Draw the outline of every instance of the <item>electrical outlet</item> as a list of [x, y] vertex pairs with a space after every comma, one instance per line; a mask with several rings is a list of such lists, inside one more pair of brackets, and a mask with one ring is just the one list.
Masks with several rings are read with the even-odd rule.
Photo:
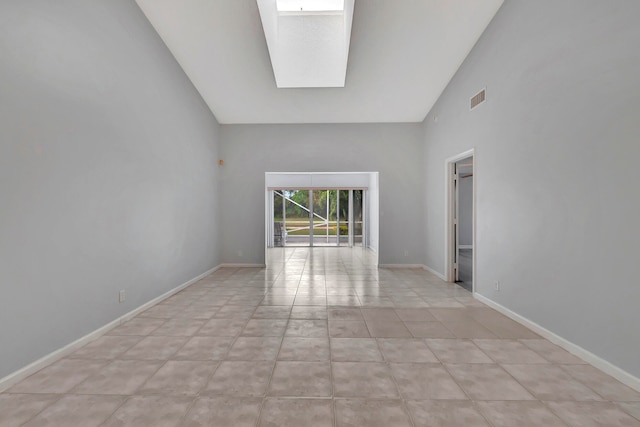
[[495, 281], [494, 285], [495, 289], [495, 291], [500, 291], [500, 283], [499, 281]]
[[123, 303], [125, 300], [125, 290], [120, 290], [118, 294], [118, 297], [119, 303]]

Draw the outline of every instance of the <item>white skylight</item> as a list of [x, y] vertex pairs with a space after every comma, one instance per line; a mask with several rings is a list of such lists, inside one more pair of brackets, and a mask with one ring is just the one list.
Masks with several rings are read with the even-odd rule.
[[257, 0], [275, 79], [276, 87], [281, 88], [306, 88], [341, 87], [345, 86], [351, 31], [355, 0]]
[[344, 0], [276, 0], [276, 4], [278, 12], [329, 12], [344, 11]]

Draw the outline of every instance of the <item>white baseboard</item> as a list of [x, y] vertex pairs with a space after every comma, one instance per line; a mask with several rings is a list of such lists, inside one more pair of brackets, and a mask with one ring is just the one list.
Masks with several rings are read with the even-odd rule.
[[219, 266], [219, 268], [265, 268], [267, 264], [262, 264], [242, 263], [224, 263]]
[[396, 269], [414, 269], [421, 268], [424, 266], [421, 264], [379, 264], [378, 266], [379, 268]]
[[459, 249], [473, 249], [473, 246], [471, 245], [458, 245]]
[[574, 355], [578, 357], [637, 391], [640, 391], [640, 379], [583, 348], [554, 333], [532, 321], [516, 313], [486, 297], [474, 292], [474, 297], [480, 301], [517, 322], [525, 326], [551, 342], [563, 348]]
[[6, 376], [0, 380], [0, 393], [45, 367], [53, 363], [70, 354], [76, 350], [103, 335], [112, 329], [129, 320], [144, 311], [179, 292], [194, 283], [219, 269], [220, 265], [209, 270], [165, 293], [142, 305], [114, 320], [82, 337], [59, 349]]
[[446, 281], [446, 279], [445, 275], [444, 275], [430, 267], [429, 267], [426, 265], [422, 265], [422, 268], [427, 271], [435, 275], [444, 281]]

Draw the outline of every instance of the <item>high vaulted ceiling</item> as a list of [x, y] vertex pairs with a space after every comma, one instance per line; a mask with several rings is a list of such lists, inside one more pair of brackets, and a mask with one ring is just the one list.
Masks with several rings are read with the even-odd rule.
[[501, 5], [504, 0], [356, 0], [345, 88], [277, 89], [256, 0], [136, 0], [139, 5], [221, 124], [258, 123], [355, 123], [378, 122], [421, 122], [438, 98]]

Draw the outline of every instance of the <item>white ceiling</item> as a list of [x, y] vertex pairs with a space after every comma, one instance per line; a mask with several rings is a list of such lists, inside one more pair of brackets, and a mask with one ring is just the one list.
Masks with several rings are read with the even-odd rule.
[[356, 0], [345, 88], [277, 89], [256, 0], [136, 0], [143, 11], [200, 93], [220, 123], [229, 124], [252, 123], [354, 123], [377, 122], [421, 122], [429, 111], [501, 5], [504, 0]]

